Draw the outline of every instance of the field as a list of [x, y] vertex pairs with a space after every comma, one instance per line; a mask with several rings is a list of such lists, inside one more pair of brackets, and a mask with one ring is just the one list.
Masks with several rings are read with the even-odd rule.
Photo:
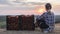
[[[7, 31], [6, 28], [6, 16], [0, 16], [0, 34], [44, 34], [46, 33], [42, 33], [39, 28], [36, 28], [35, 31]], [[56, 23], [55, 26], [55, 31], [51, 33], [47, 33], [50, 34], [60, 34], [60, 16], [55, 16]]]
[[[8, 31], [4, 29], [2, 29], [0, 30], [0, 34], [46, 34], [46, 33], [42, 33], [39, 28], [36, 28], [35, 31]], [[59, 24], [55, 24], [55, 31], [51, 33], [47, 33], [48, 34], [60, 34], [60, 22]]]

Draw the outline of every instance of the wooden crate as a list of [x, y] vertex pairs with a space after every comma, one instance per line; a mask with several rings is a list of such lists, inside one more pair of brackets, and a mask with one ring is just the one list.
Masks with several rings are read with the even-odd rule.
[[28, 16], [30, 15], [24, 16], [26, 15], [22, 15], [18, 17], [20, 17], [19, 21], [20, 19], [20, 26], [21, 24], [20, 29], [21, 30], [35, 30], [34, 18], [34, 15]]
[[7, 16], [7, 30], [19, 30], [19, 25], [18, 20], [18, 16]]
[[7, 30], [35, 30], [34, 17], [34, 15], [22, 15], [18, 16], [6, 16], [7, 18], [6, 22], [7, 20]]

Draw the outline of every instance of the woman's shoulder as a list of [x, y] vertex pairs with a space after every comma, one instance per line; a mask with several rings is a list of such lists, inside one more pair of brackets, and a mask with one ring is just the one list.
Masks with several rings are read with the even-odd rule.
[[[45, 12], [42, 14], [48, 15], [49, 12]], [[54, 12], [50, 12], [50, 14], [54, 15]]]
[[45, 12], [42, 14], [47, 14], [49, 12]]
[[54, 12], [52, 12], [50, 13], [54, 15]]

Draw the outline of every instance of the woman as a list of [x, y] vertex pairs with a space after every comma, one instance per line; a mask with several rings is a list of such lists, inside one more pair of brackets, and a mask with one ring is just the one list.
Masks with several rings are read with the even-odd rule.
[[54, 27], [55, 21], [54, 14], [55, 13], [51, 12], [51, 9], [52, 7], [50, 3], [47, 3], [45, 6], [46, 12], [42, 14], [42, 15], [37, 18], [38, 19], [40, 20], [42, 17], [45, 21], [45, 23], [50, 27], [43, 29], [44, 34], [45, 33], [54, 31]]

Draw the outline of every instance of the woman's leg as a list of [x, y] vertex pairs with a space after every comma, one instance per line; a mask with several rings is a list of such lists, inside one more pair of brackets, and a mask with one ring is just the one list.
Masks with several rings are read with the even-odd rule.
[[55, 26], [50, 26], [49, 28], [49, 32], [54, 32], [54, 30]]
[[49, 32], [49, 28], [45, 28], [47, 29], [43, 29], [44, 34], [45, 33], [48, 33]]

